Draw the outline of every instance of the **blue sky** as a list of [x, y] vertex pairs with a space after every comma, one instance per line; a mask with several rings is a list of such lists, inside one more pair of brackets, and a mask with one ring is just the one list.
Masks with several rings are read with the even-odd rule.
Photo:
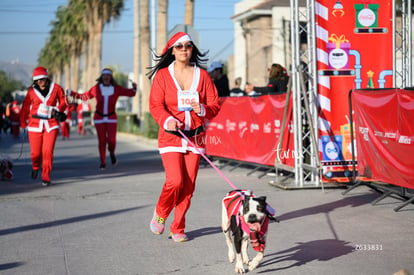
[[[67, 0], [0, 0], [0, 61], [6, 61], [17, 60], [21, 63], [36, 65], [38, 55], [46, 40], [51, 29], [50, 22], [55, 19], [55, 13], [59, 5], [66, 5]], [[209, 49], [209, 59], [226, 61], [228, 56], [233, 53], [233, 23], [230, 18], [234, 13], [234, 4], [240, 0], [195, 0], [194, 23], [194, 28], [200, 32], [200, 43], [199, 48], [204, 51]], [[120, 19], [105, 26], [103, 40], [103, 66], [109, 65], [118, 67], [120, 71], [127, 72], [132, 71], [133, 45], [133, 0], [125, 0], [125, 8]], [[170, 30], [175, 25], [184, 23], [184, 0], [169, 0], [169, 13], [168, 24]]]

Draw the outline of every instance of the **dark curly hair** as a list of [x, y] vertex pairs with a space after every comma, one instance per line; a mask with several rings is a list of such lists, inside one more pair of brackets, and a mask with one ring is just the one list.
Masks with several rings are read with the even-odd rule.
[[[117, 81], [114, 79], [113, 75], [111, 75], [111, 85], [114, 86], [118, 85]], [[103, 82], [102, 78], [103, 74], [101, 74], [96, 80], [97, 83], [99, 84], [103, 84]]]

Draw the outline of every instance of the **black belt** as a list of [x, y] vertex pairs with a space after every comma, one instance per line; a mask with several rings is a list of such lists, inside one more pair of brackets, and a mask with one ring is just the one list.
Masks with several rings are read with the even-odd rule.
[[[202, 133], [204, 131], [204, 127], [202, 125], [197, 128], [192, 130], [181, 130], [181, 131], [185, 136], [189, 138], [190, 137], [196, 136], [198, 134]], [[174, 131], [164, 130], [168, 133], [173, 134], [177, 136], [182, 137], [182, 136], [178, 131]]]
[[116, 113], [114, 112], [112, 112], [108, 114], [103, 114], [97, 111], [96, 112], [96, 113], [103, 117], [107, 117], [112, 115]]
[[48, 120], [52, 118], [53, 117], [49, 118], [36, 115], [31, 115], [32, 118], [39, 119]]

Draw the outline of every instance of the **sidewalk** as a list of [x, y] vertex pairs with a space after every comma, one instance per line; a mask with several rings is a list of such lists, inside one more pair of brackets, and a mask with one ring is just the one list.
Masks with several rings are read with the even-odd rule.
[[[187, 215], [187, 232], [191, 241], [184, 243], [175, 243], [167, 238], [172, 216], [166, 221], [166, 233], [158, 237], [149, 231], [149, 223], [164, 180], [164, 173], [160, 157], [156, 148], [156, 141], [149, 141], [133, 136], [118, 134], [117, 153], [119, 164], [115, 167], [109, 166], [104, 172], [100, 172], [96, 136], [79, 137], [73, 130], [70, 141], [57, 140], [51, 187], [41, 187], [40, 180], [34, 181], [30, 178], [31, 167], [30, 154], [28, 143], [20, 143], [4, 136], [0, 142], [0, 152], [10, 155], [15, 161], [15, 180], [0, 183], [0, 274], [51, 274], [97, 274], [101, 275], [126, 274], [213, 274], [234, 274], [234, 264], [228, 263], [225, 239], [221, 231], [221, 200], [231, 188], [210, 166], [201, 167], [191, 207]], [[414, 205], [408, 205], [397, 213], [392, 209], [401, 201], [390, 196], [374, 206], [369, 204], [380, 195], [362, 185], [344, 196], [343, 189], [284, 191], [269, 184], [271, 178], [265, 177], [258, 179], [255, 175], [247, 176], [248, 171], [240, 167], [232, 171], [224, 167], [222, 171], [238, 188], [252, 189], [256, 195], [266, 195], [269, 203], [276, 209], [281, 224], [270, 223], [265, 256], [259, 267], [249, 274], [281, 274], [390, 275], [404, 267], [414, 275]], [[253, 249], [249, 249], [250, 256], [254, 255]]]

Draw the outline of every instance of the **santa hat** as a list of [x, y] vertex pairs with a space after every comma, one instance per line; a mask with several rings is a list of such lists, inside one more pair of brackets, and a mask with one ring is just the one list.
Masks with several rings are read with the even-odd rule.
[[169, 48], [173, 47], [173, 46], [185, 41], [193, 41], [191, 37], [187, 34], [183, 32], [178, 32], [172, 36], [167, 43], [167, 44], [164, 49], [163, 48], [162, 55], [163, 55], [167, 52]]
[[44, 78], [48, 78], [48, 74], [47, 69], [41, 66], [40, 66], [36, 68], [35, 68], [33, 72], [33, 79], [34, 81]]
[[112, 70], [109, 68], [104, 68], [101, 73], [101, 75], [107, 74], [112, 75]]

